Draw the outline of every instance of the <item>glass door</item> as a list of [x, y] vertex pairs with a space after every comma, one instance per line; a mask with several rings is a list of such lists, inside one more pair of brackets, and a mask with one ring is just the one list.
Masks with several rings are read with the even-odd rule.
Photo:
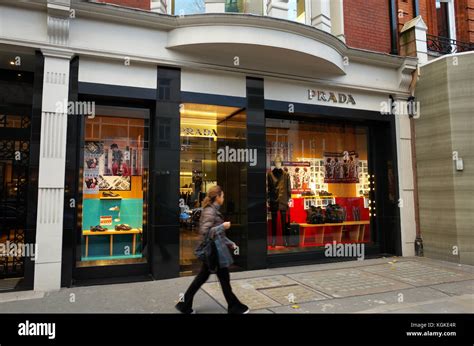
[[180, 211], [180, 266], [182, 275], [190, 275], [198, 271], [200, 264], [194, 254], [195, 249], [201, 240], [201, 236], [199, 232], [199, 224], [202, 202], [211, 186], [220, 185], [225, 191], [225, 204], [221, 210], [227, 219], [236, 225], [229, 231], [234, 235], [238, 234], [238, 226], [241, 222], [242, 195], [238, 190], [241, 170], [235, 170], [234, 162], [225, 162], [218, 154], [227, 145], [236, 146], [238, 131], [241, 139], [246, 126], [238, 128], [234, 125], [240, 121], [242, 117], [240, 108], [211, 105], [187, 103], [181, 107], [181, 146], [180, 169], [180, 193], [179, 197]]

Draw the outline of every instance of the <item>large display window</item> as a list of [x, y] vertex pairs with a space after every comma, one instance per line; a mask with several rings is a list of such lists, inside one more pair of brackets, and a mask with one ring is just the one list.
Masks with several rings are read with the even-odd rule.
[[143, 255], [147, 210], [148, 162], [148, 122], [149, 115], [147, 110], [131, 109], [115, 107], [100, 107], [95, 117], [88, 117], [85, 121], [85, 128], [83, 152], [83, 165], [81, 178], [82, 196], [79, 219], [82, 226], [81, 251], [81, 258], [78, 266], [90, 266], [137, 263], [146, 261]]
[[371, 216], [376, 213], [375, 206], [370, 198], [374, 187], [369, 170], [368, 159], [368, 131], [366, 127], [360, 126], [273, 119], [267, 119], [266, 126], [267, 156], [267, 220], [268, 254], [311, 250], [332, 243], [372, 243], [370, 220]]

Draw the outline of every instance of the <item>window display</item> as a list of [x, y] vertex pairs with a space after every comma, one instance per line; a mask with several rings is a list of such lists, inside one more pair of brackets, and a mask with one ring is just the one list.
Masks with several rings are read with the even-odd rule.
[[102, 114], [118, 115], [124, 112], [124, 116], [108, 116], [104, 115], [87, 118], [85, 122], [85, 135], [83, 152], [82, 197], [82, 211], [80, 216], [82, 223], [82, 238], [81, 261], [80, 266], [141, 262], [143, 255], [143, 238], [147, 212], [146, 194], [147, 189], [148, 153], [148, 112], [143, 110], [142, 119], [135, 113], [141, 113], [134, 110], [134, 117], [126, 117], [127, 112], [122, 109], [115, 110], [111, 107], [101, 107]]
[[373, 187], [368, 170], [367, 143], [367, 129], [361, 126], [343, 125], [298, 121], [267, 119], [267, 217], [268, 249], [269, 253], [310, 250], [316, 247], [321, 247], [328, 243], [371, 243], [370, 224], [371, 208], [375, 209], [375, 204], [370, 199], [370, 192]]

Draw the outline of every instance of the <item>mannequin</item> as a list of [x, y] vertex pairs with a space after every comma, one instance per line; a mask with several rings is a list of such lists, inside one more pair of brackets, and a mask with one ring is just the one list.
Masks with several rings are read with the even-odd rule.
[[276, 156], [274, 160], [276, 167], [267, 174], [268, 201], [270, 207], [272, 223], [272, 246], [276, 246], [276, 239], [277, 217], [279, 211], [280, 213], [282, 232], [284, 239], [284, 245], [289, 246], [286, 218], [288, 207], [288, 203], [291, 196], [290, 176], [282, 167], [282, 161], [280, 156]]

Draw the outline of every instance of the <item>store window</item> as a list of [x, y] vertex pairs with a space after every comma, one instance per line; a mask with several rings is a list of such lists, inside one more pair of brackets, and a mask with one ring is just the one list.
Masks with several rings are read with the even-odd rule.
[[80, 221], [82, 228], [81, 256], [79, 266], [91, 266], [145, 262], [144, 252], [146, 233], [148, 173], [149, 117], [148, 110], [113, 107], [97, 107], [96, 116], [85, 120], [85, 131], [83, 152], [82, 193], [82, 205], [80, 209]]
[[252, 14], [259, 15], [263, 15], [263, 2], [260, 0], [226, 0], [225, 7], [225, 12], [242, 13]]
[[220, 210], [223, 214], [226, 220], [232, 223], [231, 229], [227, 232], [228, 237], [239, 245], [242, 237], [246, 209], [244, 200], [246, 187], [245, 176], [246, 162], [235, 162], [219, 156], [218, 152], [224, 148], [233, 149], [243, 148], [245, 144], [245, 130], [246, 120], [244, 111], [239, 108], [213, 105], [184, 103], [181, 108], [181, 145], [180, 168], [180, 194], [179, 198], [180, 210], [180, 265], [182, 274], [194, 274], [199, 268], [200, 264], [194, 254], [194, 250], [200, 242], [199, 223], [203, 202], [209, 188], [218, 184], [223, 188], [225, 195], [225, 201]]
[[289, 20], [290, 20], [302, 23], [306, 23], [306, 12], [305, 1], [307, 0], [290, 0], [288, 3], [288, 16]]
[[205, 13], [205, 0], [172, 0], [171, 5], [171, 14], [179, 16], [180, 15], [185, 15], [198, 14]]
[[367, 131], [365, 127], [346, 125], [272, 119], [266, 119], [267, 132], [266, 136], [267, 146], [267, 197], [268, 205], [267, 220], [268, 250], [269, 254], [310, 250], [334, 243], [371, 243], [370, 216], [375, 207], [371, 200], [372, 185], [369, 173], [367, 146]]

